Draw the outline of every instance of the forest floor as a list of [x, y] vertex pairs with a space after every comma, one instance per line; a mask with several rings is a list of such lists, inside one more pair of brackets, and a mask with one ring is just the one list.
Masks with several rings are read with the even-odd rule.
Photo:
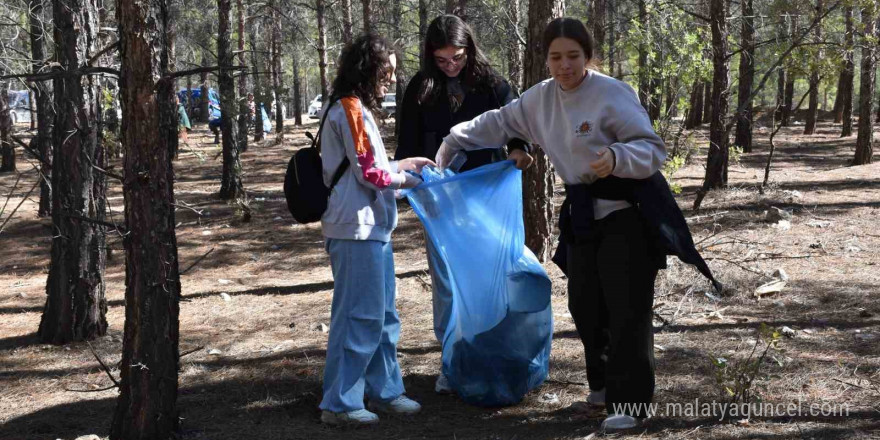
[[[704, 256], [727, 288], [716, 296], [692, 268], [673, 262], [657, 280], [655, 333], [657, 414], [633, 438], [784, 439], [880, 438], [880, 164], [850, 167], [856, 137], [838, 138], [839, 126], [825, 121], [815, 136], [801, 136], [802, 124], [781, 130], [768, 188], [759, 193], [768, 150], [767, 129], [757, 129], [755, 152], [743, 155], [730, 167], [730, 188], [708, 194], [699, 213], [690, 210], [704, 173], [705, 148], [673, 176], [683, 191], [678, 198]], [[545, 266], [553, 281], [554, 337], [549, 379], [516, 406], [483, 409], [432, 391], [440, 365], [440, 347], [433, 337], [430, 287], [421, 225], [407, 204], [400, 204], [400, 225], [393, 235], [402, 330], [398, 354], [408, 395], [423, 404], [423, 413], [411, 418], [383, 417], [378, 427], [342, 430], [320, 424], [318, 410], [327, 337], [320, 324], [329, 324], [333, 283], [319, 225], [297, 225], [289, 218], [282, 192], [283, 175], [290, 154], [308, 143], [303, 130], [316, 130], [315, 120], [302, 127], [288, 127], [283, 144], [275, 144], [275, 134], [243, 154], [244, 181], [254, 214], [250, 223], [240, 222], [235, 209], [217, 198], [221, 169], [220, 149], [204, 126], [198, 124], [175, 164], [177, 202], [195, 208], [177, 210], [179, 255], [182, 269], [209, 255], [182, 276], [183, 299], [180, 314], [180, 388], [178, 402], [184, 439], [581, 439], [597, 431], [605, 412], [583, 409], [587, 390], [582, 347], [566, 305], [564, 276], [549, 262]], [[84, 342], [57, 347], [38, 343], [35, 336], [44, 303], [51, 237], [50, 220], [36, 217], [38, 189], [26, 200], [0, 236], [0, 439], [71, 439], [88, 433], [107, 437], [117, 390], [94, 391], [112, 384]], [[756, 343], [763, 352], [758, 331], [762, 323], [787, 332], [766, 355], [750, 388], [775, 408], [730, 422], [700, 405], [729, 399], [716, 382], [719, 369], [712, 360], [724, 357], [731, 366], [744, 365]], [[108, 334], [90, 344], [111, 368], [121, 359], [124, 310], [124, 254], [119, 236], [110, 234], [106, 279]], [[21, 181], [15, 188], [16, 174], [0, 174], [0, 197], [11, 195], [3, 220], [38, 178], [26, 158], [19, 158]], [[756, 299], [754, 289], [770, 281], [780, 267], [791, 277], [781, 292]], [[108, 198], [115, 220], [120, 221], [123, 202], [119, 183], [111, 180]], [[787, 224], [765, 214], [775, 206], [793, 213]], [[706, 131], [695, 131], [696, 139], [705, 146]], [[791, 414], [789, 404], [801, 407]], [[393, 151], [393, 135], [386, 144]]]

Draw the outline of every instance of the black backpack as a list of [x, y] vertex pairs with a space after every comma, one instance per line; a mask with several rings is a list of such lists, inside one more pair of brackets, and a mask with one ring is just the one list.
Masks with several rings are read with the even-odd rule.
[[313, 141], [310, 147], [301, 149], [294, 153], [288, 164], [283, 188], [289, 211], [297, 222], [304, 224], [320, 220], [327, 207], [329, 197], [333, 188], [339, 181], [350, 164], [347, 155], [343, 160], [334, 174], [330, 188], [326, 187], [323, 181], [323, 168], [320, 153], [320, 136], [329, 108], [334, 104], [335, 100], [330, 103], [321, 119], [317, 136], [305, 133]]

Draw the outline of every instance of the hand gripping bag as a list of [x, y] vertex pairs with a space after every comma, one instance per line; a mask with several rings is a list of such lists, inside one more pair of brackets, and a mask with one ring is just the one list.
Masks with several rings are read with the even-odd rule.
[[532, 252], [525, 246], [522, 208], [521, 173], [510, 160], [488, 165], [456, 175], [449, 171], [439, 174], [435, 168], [424, 167], [422, 174], [424, 183], [406, 193], [408, 200], [425, 227], [428, 238], [447, 268], [447, 276], [452, 287], [452, 308], [442, 346], [442, 368], [451, 386], [464, 401], [481, 406], [501, 406], [518, 403], [527, 392], [541, 384], [547, 377], [552, 338], [551, 281]]

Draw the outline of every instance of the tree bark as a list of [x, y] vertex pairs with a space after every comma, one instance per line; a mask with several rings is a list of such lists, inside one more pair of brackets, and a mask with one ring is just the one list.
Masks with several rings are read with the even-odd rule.
[[[316, 8], [316, 13], [318, 33], [317, 47], [319, 58], [318, 62], [320, 75], [321, 93], [323, 100], [329, 100], [328, 91], [329, 85], [328, 81], [326, 43], [325, 16], [325, 5], [324, 0], [315, 0]], [[258, 108], [257, 113], [260, 113]]]
[[299, 52], [294, 49], [293, 56], [293, 83], [294, 103], [294, 125], [299, 126], [303, 125], [302, 118], [302, 93], [301, 89], [302, 85], [299, 67]]
[[693, 129], [700, 126], [702, 124], [703, 116], [703, 102], [704, 98], [703, 94], [704, 90], [704, 86], [702, 80], [698, 79], [694, 81], [694, 83], [690, 101], [690, 105], [687, 116], [685, 126], [686, 129]]
[[[248, 71], [245, 69], [239, 72], [238, 92], [239, 98], [239, 110], [237, 124], [238, 133], [237, 134], [238, 148], [241, 153], [247, 152], [248, 146], [248, 130], [250, 123], [250, 116], [247, 98], [248, 90]], [[237, 0], [237, 25], [238, 37], [237, 42], [238, 52], [238, 61], [241, 66], [246, 66], [246, 23], [247, 7], [242, 0]]]
[[877, 50], [875, 42], [880, 34], [878, 30], [879, 25], [875, 21], [876, 8], [865, 7], [862, 11], [863, 38], [860, 81], [858, 130], [855, 155], [852, 165], [861, 165], [873, 163], [873, 118], [872, 118]]
[[352, 21], [351, 0], [341, 0], [342, 18], [342, 41], [344, 46], [349, 44], [353, 41], [352, 28], [353, 24]]
[[272, 57], [272, 71], [273, 89], [275, 97], [275, 110], [274, 108], [276, 128], [275, 126], [276, 139], [280, 141], [284, 138], [284, 117], [282, 92], [284, 87], [283, 82], [283, 74], [281, 44], [281, 20], [276, 8], [273, 8], [272, 39], [272, 47], [271, 51]]
[[[550, 257], [552, 245], [553, 192], [554, 174], [548, 158], [539, 147], [535, 152], [535, 164], [523, 172], [524, 223], [526, 233], [525, 242], [541, 262], [545, 261]], [[524, 89], [542, 81], [546, 76], [545, 62], [546, 57], [541, 44], [543, 30], [550, 21], [565, 14], [564, 0], [530, 0], [528, 11], [528, 25], [527, 48], [524, 59]]]
[[[94, 339], [105, 334], [107, 329], [104, 272], [106, 261], [105, 233], [103, 227], [87, 219], [103, 221], [105, 216], [106, 175], [94, 171], [93, 165], [102, 166], [105, 160], [98, 130], [99, 107], [96, 76], [70, 74], [54, 79], [56, 116], [54, 124], [52, 187], [54, 191], [52, 209], [53, 237], [47, 286], [47, 298], [38, 332], [41, 342], [57, 344]], [[63, 71], [74, 72], [86, 65], [96, 50], [96, 40], [99, 27], [96, 0], [53, 0], [56, 51], [55, 58]]]
[[425, 69], [424, 61], [425, 59], [425, 53], [424, 55], [426, 33], [429, 25], [428, 18], [428, 0], [418, 0], [419, 28], [419, 49], [420, 71]]
[[703, 94], [703, 109], [702, 114], [703, 118], [702, 123], [711, 123], [712, 118], [712, 114], [713, 108], [712, 109], [713, 102], [711, 98], [713, 91], [712, 82], [706, 81], [703, 85], [704, 89]]
[[7, 82], [0, 81], [0, 110], [0, 172], [9, 172], [16, 171], [16, 161], [15, 150], [12, 143], [11, 138], [13, 127], [8, 100], [8, 93], [9, 87]]
[[254, 134], [254, 142], [259, 142], [264, 139], [262, 103], [263, 97], [259, 68], [260, 63], [257, 53], [257, 24], [256, 20], [252, 20], [249, 29], [249, 41], [251, 49], [251, 55], [254, 87], [255, 105]]
[[711, 0], [710, 7], [713, 64], [714, 68], [712, 87], [712, 110], [710, 128], [710, 143], [705, 176], [703, 185], [695, 201], [694, 209], [698, 209], [703, 198], [709, 190], [726, 186], [728, 177], [729, 142], [725, 121], [728, 111], [729, 92], [728, 87], [728, 52], [726, 12], [726, 0]]
[[614, 76], [614, 69], [617, 56], [617, 50], [616, 43], [617, 37], [616, 28], [617, 2], [620, 0], [605, 0], [607, 3], [607, 10], [608, 18], [607, 16], [608, 30], [608, 56], [607, 71], [609, 75]]
[[853, 106], [853, 95], [855, 71], [854, 56], [854, 33], [853, 10], [852, 5], [845, 8], [845, 52], [843, 77], [843, 84], [842, 99], [842, 111], [841, 120], [842, 124], [841, 137], [847, 137], [852, 135], [853, 129], [853, 122], [852, 118]]
[[362, 5], [363, 19], [363, 33], [369, 33], [374, 31], [373, 26], [372, 0], [361, 0]]
[[523, 57], [522, 48], [518, 36], [518, 31], [520, 27], [521, 19], [520, 0], [512, 0], [509, 5], [510, 8], [509, 13], [511, 21], [510, 25], [513, 29], [509, 34], [507, 41], [507, 45], [508, 79], [513, 87], [518, 91], [522, 90], [522, 77]]
[[120, 94], [123, 108], [122, 143], [125, 150], [123, 191], [126, 223], [129, 232], [124, 241], [126, 260], [125, 323], [122, 359], [120, 363], [120, 391], [111, 427], [110, 440], [170, 439], [179, 424], [176, 402], [178, 386], [179, 346], [179, 300], [181, 292], [175, 225], [172, 160], [170, 153], [177, 141], [177, 116], [172, 82], [161, 79], [173, 71], [173, 27], [169, 0], [129, 0], [117, 4], [121, 59]]
[[[208, 122], [210, 117], [209, 108], [209, 98], [208, 75], [207, 71], [200, 74], [200, 91], [199, 112], [199, 120], [204, 123]], [[207, 67], [210, 65], [207, 59], [207, 55], [202, 55], [202, 67]]]
[[[820, 48], [817, 54], [817, 60], [813, 60], [809, 81], [810, 92], [809, 97], [809, 106], [805, 123], [804, 134], [809, 135], [814, 134], [817, 120], [819, 103], [819, 71], [818, 60], [822, 60], [824, 56], [823, 52]], [[823, 0], [816, 0], [816, 17], [820, 17], [824, 12], [824, 4]], [[822, 26], [820, 22], [815, 28], [814, 32], [815, 38], [818, 43], [822, 38]]]
[[405, 52], [402, 42], [403, 36], [403, 32], [401, 28], [402, 10], [401, 0], [392, 0], [392, 15], [391, 19], [393, 43], [398, 50], [396, 51], [397, 67], [396, 73], [395, 98], [396, 102], [395, 109], [395, 132], [399, 133], [399, 125], [397, 121], [400, 121], [400, 116], [403, 106], [402, 104], [405, 92], [405, 88], [408, 82], [408, 78], [405, 60]]
[[[218, 72], [218, 81], [220, 89], [221, 105], [221, 121], [222, 143], [223, 167], [219, 197], [224, 200], [237, 200], [242, 194], [241, 169], [236, 125], [238, 108], [234, 81], [231, 70], [223, 69]], [[231, 0], [218, 0], [218, 39], [217, 43], [218, 59], [218, 65], [222, 68], [230, 68], [233, 64], [233, 54], [231, 44]]]
[[744, 109], [737, 120], [736, 134], [734, 144], [747, 152], [752, 152], [753, 118], [753, 108], [751, 96], [755, 74], [754, 55], [755, 57], [754, 38], [755, 33], [754, 24], [754, 15], [753, 0], [741, 0], [742, 25], [741, 32], [741, 45], [743, 49], [740, 55], [738, 97], [738, 108]]
[[[34, 87], [36, 99], [36, 109], [37, 131], [34, 141], [35, 150], [39, 152], [41, 159], [40, 165], [41, 183], [40, 198], [38, 210], [38, 217], [48, 217], [51, 213], [51, 202], [52, 133], [54, 110], [51, 102], [52, 96], [51, 82], [47, 81], [34, 82]], [[32, 65], [32, 73], [37, 74], [43, 68], [46, 57], [45, 46], [43, 0], [30, 0], [29, 10], [29, 18]]]
[[604, 49], [606, 36], [606, 13], [607, 9], [606, 0], [593, 0], [590, 4], [588, 18], [588, 27], [591, 31], [594, 38], [595, 45], [594, 52], [595, 57], [600, 60], [604, 59], [605, 51]]

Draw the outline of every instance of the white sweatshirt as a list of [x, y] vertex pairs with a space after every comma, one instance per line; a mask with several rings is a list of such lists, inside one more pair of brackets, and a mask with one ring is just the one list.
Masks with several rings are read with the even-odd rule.
[[[555, 169], [565, 184], [591, 183], [598, 179], [589, 164], [599, 159], [598, 152], [605, 147], [610, 147], [615, 154], [616, 162], [612, 175], [623, 178], [645, 179], [658, 171], [666, 158], [665, 145], [655, 132], [648, 116], [631, 87], [623, 82], [594, 71], [590, 71], [578, 87], [569, 91], [562, 90], [554, 79], [548, 79], [530, 88], [518, 99], [497, 110], [489, 111], [469, 121], [454, 126], [444, 141], [452, 148], [470, 150], [486, 148], [499, 148], [513, 138], [520, 138], [538, 145], [545, 151]], [[600, 219], [615, 211], [631, 206], [628, 202], [596, 199], [594, 203], [595, 218]]]

